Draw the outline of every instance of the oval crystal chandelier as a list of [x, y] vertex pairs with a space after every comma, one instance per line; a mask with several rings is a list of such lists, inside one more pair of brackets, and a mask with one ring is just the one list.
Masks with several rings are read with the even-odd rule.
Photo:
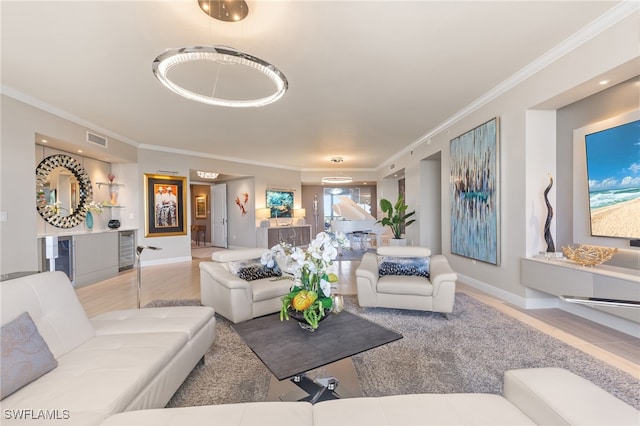
[[[191, 100], [211, 105], [230, 107], [254, 107], [265, 106], [278, 100], [284, 95], [288, 88], [288, 81], [283, 73], [274, 66], [263, 60], [230, 47], [222, 46], [193, 46], [166, 50], [154, 60], [152, 66], [153, 73], [163, 85], [179, 95]], [[222, 65], [229, 64], [241, 65], [261, 72], [272, 81], [275, 86], [275, 92], [271, 95], [255, 99], [239, 100], [220, 98], [213, 95], [207, 95], [186, 89], [170, 79], [167, 75], [172, 68], [182, 64], [196, 61], [212, 61]]]

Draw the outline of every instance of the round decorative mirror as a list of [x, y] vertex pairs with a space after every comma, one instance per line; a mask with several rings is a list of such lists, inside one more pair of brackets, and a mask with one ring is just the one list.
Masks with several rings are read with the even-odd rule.
[[36, 206], [39, 213], [46, 222], [58, 228], [72, 228], [79, 225], [85, 220], [88, 205], [92, 197], [92, 187], [90, 179], [83, 166], [71, 156], [62, 154], [57, 154], [44, 158], [36, 168]]

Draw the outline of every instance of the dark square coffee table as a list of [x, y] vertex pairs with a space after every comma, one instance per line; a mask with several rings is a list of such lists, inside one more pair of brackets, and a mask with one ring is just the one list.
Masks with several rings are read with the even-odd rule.
[[307, 372], [402, 338], [401, 334], [394, 332], [349, 312], [344, 311], [339, 314], [331, 314], [321, 322], [318, 328], [313, 332], [306, 331], [299, 326], [296, 320], [280, 321], [278, 314], [268, 315], [231, 326], [279, 381], [289, 379], [311, 396], [306, 399], [312, 402], [339, 397], [339, 393], [334, 391], [337, 386], [337, 380], [312, 380], [305, 376]]

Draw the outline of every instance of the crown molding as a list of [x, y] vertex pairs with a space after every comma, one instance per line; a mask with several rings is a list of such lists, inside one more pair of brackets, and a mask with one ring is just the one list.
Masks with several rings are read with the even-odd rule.
[[427, 140], [484, 106], [555, 62], [561, 58], [627, 17], [633, 13], [637, 13], [640, 8], [640, 3], [636, 0], [624, 0], [592, 22], [563, 41], [472, 102], [462, 109], [416, 140], [411, 145], [397, 153], [379, 166], [376, 170], [381, 171], [386, 167], [404, 156]]
[[104, 128], [59, 108], [53, 106], [37, 98], [25, 94], [11, 87], [4, 85], [0, 85], [0, 94], [4, 95], [36, 108], [66, 120], [84, 127], [93, 132], [99, 133], [127, 144], [135, 147], [139, 147], [140, 143], [131, 139]]

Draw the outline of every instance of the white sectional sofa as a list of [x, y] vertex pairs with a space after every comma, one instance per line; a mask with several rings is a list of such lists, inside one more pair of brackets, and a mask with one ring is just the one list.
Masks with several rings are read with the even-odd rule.
[[[214, 310], [209, 307], [177, 307], [116, 311], [88, 319], [67, 276], [61, 272], [45, 272], [0, 283], [1, 315], [4, 342], [11, 346], [6, 326], [27, 311], [58, 366], [4, 398], [0, 403], [0, 424], [29, 423], [41, 425], [55, 423], [86, 425], [98, 424], [111, 415], [125, 411], [164, 407], [193, 368], [212, 345], [215, 337], [215, 323]], [[4, 357], [9, 348], [3, 347], [3, 370], [13, 361], [18, 367], [21, 360], [6, 361]], [[30, 364], [26, 371], [34, 369]]]
[[58, 272], [33, 275], [1, 283], [0, 288], [2, 330], [25, 312], [29, 313], [57, 363], [56, 367], [0, 401], [1, 424], [25, 424], [133, 425], [290, 426], [315, 425], [331, 426], [470, 425], [640, 425], [640, 412], [592, 383], [566, 370], [554, 368], [512, 370], [505, 373], [503, 395], [483, 394], [418, 394], [370, 398], [364, 397], [321, 402], [314, 405], [306, 402], [261, 402], [178, 408], [163, 408], [190, 371], [212, 344], [215, 336], [214, 311], [208, 307], [157, 308], [111, 312], [88, 320], [65, 274]]
[[102, 425], [174, 425], [247, 426], [251, 425], [274, 426], [296, 426], [311, 425], [334, 426], [485, 425], [638, 425], [640, 421], [640, 412], [588, 381], [564, 369], [552, 368], [509, 370], [504, 375], [504, 392], [502, 396], [491, 394], [423, 394], [403, 395], [373, 398], [352, 398], [322, 402], [312, 405], [306, 402], [264, 402], [138, 411], [133, 411], [112, 416]]

